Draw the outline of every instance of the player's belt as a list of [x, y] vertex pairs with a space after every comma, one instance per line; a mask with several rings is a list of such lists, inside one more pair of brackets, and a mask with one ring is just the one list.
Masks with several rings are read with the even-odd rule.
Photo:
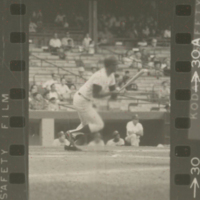
[[92, 101], [88, 98], [87, 98], [79, 92], [78, 91], [78, 95], [83, 97], [85, 100], [90, 101]]

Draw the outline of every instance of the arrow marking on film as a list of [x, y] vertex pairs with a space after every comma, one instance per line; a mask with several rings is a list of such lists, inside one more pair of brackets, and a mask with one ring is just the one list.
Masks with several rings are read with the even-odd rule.
[[198, 90], [198, 82], [200, 82], [200, 80], [199, 76], [197, 72], [195, 72], [192, 78], [191, 82], [195, 82], [195, 92], [199, 91]]
[[194, 179], [190, 187], [190, 188], [194, 187], [194, 190], [193, 197], [196, 198], [196, 194], [197, 186], [199, 189], [199, 185], [197, 179], [198, 178], [194, 178]]

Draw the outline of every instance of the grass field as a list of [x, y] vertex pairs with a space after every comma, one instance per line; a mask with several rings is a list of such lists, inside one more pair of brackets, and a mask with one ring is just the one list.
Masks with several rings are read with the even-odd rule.
[[30, 200], [169, 200], [169, 148], [141, 147], [136, 148], [130, 147], [117, 147], [101, 149], [86, 148], [81, 152], [69, 152], [65, 151], [61, 148], [30, 147], [29, 152], [29, 171], [30, 193]]

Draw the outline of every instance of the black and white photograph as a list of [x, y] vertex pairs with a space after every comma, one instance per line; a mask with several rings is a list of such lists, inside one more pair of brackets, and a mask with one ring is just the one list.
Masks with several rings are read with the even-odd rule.
[[53, 0], [33, 0], [29, 9], [29, 138], [29, 194], [31, 200], [169, 200], [170, 196], [170, 79], [171, 69], [171, 32], [173, 0]]

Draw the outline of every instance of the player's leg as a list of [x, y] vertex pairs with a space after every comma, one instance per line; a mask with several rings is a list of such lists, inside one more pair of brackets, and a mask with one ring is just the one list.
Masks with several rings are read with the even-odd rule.
[[77, 109], [81, 123], [76, 129], [68, 131], [71, 133], [76, 133], [81, 132], [85, 134], [98, 132], [104, 128], [104, 123], [97, 111], [91, 106], [93, 105], [90, 105], [85, 108], [87, 109]]
[[[81, 121], [81, 125], [75, 129], [73, 130], [68, 131], [68, 134], [71, 135], [70, 141], [73, 140], [72, 136], [73, 134], [77, 134], [76, 136], [80, 134], [85, 134], [81, 137], [79, 142], [78, 140], [76, 144], [84, 144], [88, 143], [88, 138], [92, 136], [92, 134], [98, 132], [103, 129], [104, 125], [104, 123], [97, 111], [91, 106], [88, 106], [86, 110], [78, 110], [79, 116]], [[75, 145], [74, 141], [72, 141], [71, 144], [73, 146]]]
[[138, 140], [136, 135], [134, 134], [132, 134], [131, 137], [131, 146], [138, 146]]

